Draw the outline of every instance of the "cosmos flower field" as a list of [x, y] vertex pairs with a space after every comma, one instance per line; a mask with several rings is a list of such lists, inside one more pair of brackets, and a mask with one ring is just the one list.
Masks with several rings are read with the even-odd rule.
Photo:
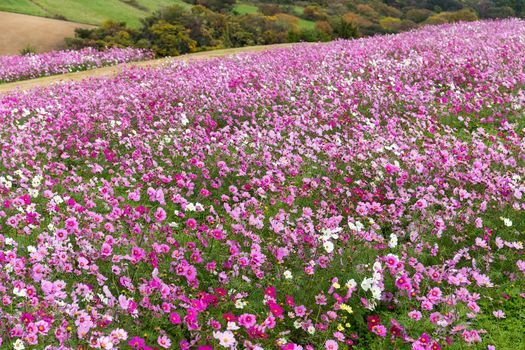
[[525, 104], [525, 21], [505, 20], [428, 27], [403, 34], [288, 48], [188, 63], [180, 61], [157, 69], [131, 68], [116, 77], [97, 78], [0, 96], [0, 195], [0, 340], [2, 349], [366, 349], [507, 349], [522, 338], [525, 303], [523, 240], [525, 229], [525, 148], [523, 108]]
[[141, 49], [129, 48], [111, 48], [101, 51], [91, 48], [85, 48], [80, 50], [56, 51], [38, 54], [20, 55], [0, 56], [0, 83], [30, 79], [45, 76], [81, 71], [128, 62], [145, 60], [153, 58], [153, 54], [147, 51]]

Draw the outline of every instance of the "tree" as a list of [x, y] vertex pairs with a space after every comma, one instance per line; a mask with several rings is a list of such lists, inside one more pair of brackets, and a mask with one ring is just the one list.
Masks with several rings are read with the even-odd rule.
[[285, 27], [289, 30], [293, 30], [296, 29], [298, 25], [300, 20], [298, 17], [288, 14], [283, 13], [279, 13], [274, 16], [277, 18], [278, 23]]
[[451, 12], [442, 12], [429, 17], [424, 23], [431, 24], [435, 24], [450, 23], [462, 21], [474, 21], [478, 19], [477, 13], [471, 9], [462, 9], [462, 10]]
[[361, 16], [353, 12], [348, 12], [341, 17], [347, 22], [355, 24], [358, 28], [364, 28], [369, 27], [373, 25], [373, 22], [368, 19], [364, 18]]
[[331, 21], [331, 26], [333, 29], [333, 37], [335, 38], [350, 39], [359, 37], [359, 30], [356, 24], [343, 18], [342, 16], [337, 18]]
[[309, 5], [304, 8], [303, 13], [304, 18], [310, 20], [314, 21], [321, 20], [325, 20], [327, 17], [326, 13], [323, 10], [320, 6], [316, 5]]
[[225, 12], [230, 11], [236, 3], [236, 0], [196, 0], [195, 3], [196, 5], [200, 5], [208, 8], [214, 11], [218, 11]]
[[505, 18], [514, 17], [516, 14], [513, 8], [508, 6], [504, 6], [500, 7], [493, 7], [488, 10], [487, 15], [488, 18]]
[[99, 27], [93, 29], [75, 28], [75, 38], [67, 38], [66, 41], [68, 47], [76, 49], [84, 47], [94, 47], [98, 48], [113, 47], [124, 47], [133, 46], [135, 42], [140, 35], [138, 31], [127, 28], [125, 22], [106, 21]]
[[272, 16], [277, 14], [278, 13], [282, 13], [283, 11], [279, 4], [267, 4], [263, 3], [258, 5], [259, 11], [260, 12], [265, 15], [268, 16]]
[[288, 36], [289, 42], [314, 42], [327, 41], [331, 40], [331, 37], [324, 33], [315, 29], [305, 29], [307, 30], [294, 31], [290, 31]]
[[432, 13], [433, 12], [427, 9], [415, 9], [415, 8], [407, 11], [404, 15], [405, 19], [418, 23], [424, 22]]
[[333, 36], [334, 30], [331, 24], [327, 21], [316, 21], [315, 24], [315, 29], [318, 31], [322, 32], [331, 37]]
[[513, 9], [515, 13], [523, 13], [524, 10], [525, 12], [525, 2], [522, 0], [494, 0], [496, 7], [509, 7]]
[[403, 16], [403, 12], [397, 8], [388, 5], [382, 2], [375, 2], [372, 4], [373, 8], [377, 11], [383, 16], [399, 18]]
[[379, 22], [379, 23], [383, 29], [389, 32], [394, 33], [395, 33], [408, 30], [413, 28], [416, 27], [416, 23], [409, 20], [402, 20], [397, 18], [389, 17], [383, 17]]
[[163, 20], [160, 20], [148, 29], [150, 36], [151, 49], [159, 56], [173, 56], [196, 51], [196, 42], [189, 37], [189, 30], [181, 25], [170, 24]]
[[376, 10], [369, 5], [365, 4], [360, 4], [356, 6], [358, 13], [372, 20], [376, 20], [379, 19], [380, 15]]

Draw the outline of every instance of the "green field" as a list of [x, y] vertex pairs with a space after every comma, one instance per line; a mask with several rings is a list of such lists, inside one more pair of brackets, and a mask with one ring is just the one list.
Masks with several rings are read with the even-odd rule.
[[258, 7], [254, 5], [246, 3], [240, 3], [236, 5], [235, 4], [234, 10], [240, 14], [248, 14], [257, 13], [258, 11]]
[[38, 16], [47, 16], [48, 13], [29, 0], [0, 0], [0, 10], [10, 12], [21, 13]]
[[[135, 2], [138, 6], [131, 5], [129, 1], [123, 0], [0, 0], [0, 11], [14, 12], [19, 13], [37, 16], [55, 18], [64, 18], [70, 21], [89, 24], [98, 25], [108, 19], [125, 22], [131, 27], [136, 28], [140, 26], [140, 19], [150, 15], [153, 11], [166, 6], [177, 4], [186, 7], [192, 6], [181, 0], [136, 0]], [[241, 14], [257, 13], [258, 9], [255, 5], [248, 2], [239, 2], [234, 9]], [[301, 19], [299, 22], [299, 29], [308, 29], [313, 28], [314, 24], [313, 22]], [[303, 11], [301, 7], [296, 7], [297, 12]]]
[[187, 7], [191, 6], [181, 0], [137, 0], [136, 3], [140, 6], [133, 6], [122, 0], [13, 0], [0, 0], [0, 11], [5, 11], [54, 18], [65, 18], [70, 21], [98, 25], [108, 19], [126, 22], [130, 26], [135, 28], [140, 26], [140, 19], [147, 16], [157, 9], [167, 6], [177, 4]]

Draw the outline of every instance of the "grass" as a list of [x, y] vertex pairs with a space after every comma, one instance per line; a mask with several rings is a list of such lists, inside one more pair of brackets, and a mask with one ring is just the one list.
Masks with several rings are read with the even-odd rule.
[[45, 11], [29, 0], [2, 0], [0, 3], [0, 10], [8, 12], [12, 12], [25, 14], [43, 17], [49, 16], [49, 14]]
[[[179, 5], [186, 8], [190, 8], [192, 6], [182, 0], [137, 0], [139, 7], [132, 6], [121, 0], [70, 0], [66, 1], [60, 0], [0, 0], [0, 11], [12, 12], [37, 16], [55, 18], [62, 17], [70, 21], [95, 25], [99, 25], [109, 19], [117, 21], [126, 22], [131, 28], [138, 28], [141, 24], [140, 20], [161, 8], [172, 5]], [[258, 7], [252, 3], [246, 2], [240, 2], [233, 9], [240, 14], [252, 14], [258, 12]], [[315, 23], [311, 21], [300, 19], [298, 25], [298, 29], [314, 29]], [[294, 11], [299, 14], [302, 13], [303, 8], [299, 6], [294, 6]]]
[[189, 4], [181, 0], [138, 0], [138, 4], [139, 3], [147, 8], [152, 12], [160, 8], [169, 6], [174, 5], [179, 5], [185, 8], [191, 8], [192, 5]]
[[315, 27], [315, 22], [303, 19], [299, 19], [299, 22], [297, 26], [299, 30], [307, 30], [314, 29]]
[[241, 3], [236, 5], [235, 4], [234, 10], [240, 14], [253, 14], [258, 12], [258, 7], [254, 5], [245, 3]]
[[63, 17], [70, 21], [89, 24], [98, 25], [109, 19], [113, 20], [126, 22], [130, 27], [135, 28], [140, 27], [140, 19], [163, 7], [173, 5], [180, 5], [184, 7], [192, 6], [181, 0], [136, 0], [140, 7], [138, 8], [119, 0], [70, 0], [66, 1], [60, 0], [2, 0], [0, 3], [0, 11], [12, 12], [44, 17]]
[[124, 21], [134, 28], [140, 25], [140, 18], [146, 15], [147, 13], [118, 0], [92, 0], [88, 1], [80, 0], [70, 0], [66, 2], [58, 0], [33, 0], [33, 2], [39, 5], [49, 13], [55, 15], [61, 15], [71, 21], [83, 23], [96, 24], [100, 24], [107, 19], [113, 19], [119, 21]]

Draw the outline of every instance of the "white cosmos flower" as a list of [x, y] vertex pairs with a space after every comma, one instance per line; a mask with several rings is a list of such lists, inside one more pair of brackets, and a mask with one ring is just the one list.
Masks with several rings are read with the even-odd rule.
[[390, 236], [390, 239], [388, 245], [391, 248], [395, 248], [397, 246], [398, 242], [397, 234], [396, 236], [393, 232]]
[[325, 250], [327, 253], [331, 253], [333, 251], [334, 247], [333, 243], [329, 241], [325, 241], [323, 244], [323, 246]]
[[217, 340], [219, 340], [221, 346], [228, 348], [230, 348], [236, 343], [234, 335], [231, 331], [226, 331], [224, 332], [214, 332], [213, 335]]
[[345, 286], [349, 289], [352, 289], [356, 287], [357, 285], [356, 281], [354, 279], [350, 279], [350, 280], [346, 282]]
[[376, 309], [375, 308], [377, 305], [376, 300], [367, 300], [368, 302], [368, 306], [366, 308], [372, 311]]
[[240, 328], [235, 322], [228, 322], [227, 325], [227, 330], [231, 330], [230, 331], [241, 329]]
[[237, 299], [235, 303], [235, 307], [238, 309], [243, 309], [244, 307], [247, 303], [241, 300], [242, 299]]
[[381, 289], [377, 286], [375, 285], [371, 287], [371, 289], [372, 295], [374, 299], [379, 300], [381, 296]]
[[371, 278], [366, 278], [362, 281], [361, 286], [361, 288], [366, 291], [370, 289], [371, 288], [373, 283], [373, 279]]
[[506, 227], [511, 227], [513, 223], [512, 222], [510, 219], [506, 218], [502, 218], [503, 222]]
[[21, 350], [25, 349], [25, 347], [24, 342], [20, 339], [18, 339], [14, 342], [13, 347], [16, 350]]
[[27, 296], [26, 289], [21, 289], [17, 287], [16, 286], [13, 290], [13, 294], [17, 295], [15, 296], [23, 297]]

